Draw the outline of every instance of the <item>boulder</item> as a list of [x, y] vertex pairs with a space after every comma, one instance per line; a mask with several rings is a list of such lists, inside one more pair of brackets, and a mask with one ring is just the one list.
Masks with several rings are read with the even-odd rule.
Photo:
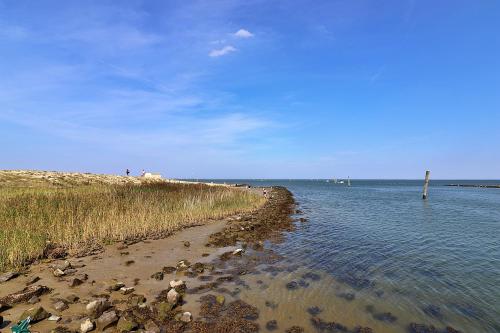
[[19, 276], [19, 273], [17, 272], [8, 272], [1, 275], [0, 276], [0, 283], [3, 283], [8, 281]]
[[133, 320], [125, 317], [121, 317], [118, 321], [117, 326], [117, 331], [120, 332], [129, 332], [133, 331], [137, 329], [139, 325]]
[[175, 289], [171, 289], [167, 294], [167, 299], [168, 303], [173, 304], [171, 305], [175, 305], [179, 302], [180, 298], [180, 295]]
[[88, 317], [86, 320], [81, 323], [80, 328], [80, 332], [82, 333], [86, 333], [91, 331], [94, 330], [94, 324]]
[[37, 307], [31, 308], [23, 312], [19, 318], [19, 322], [29, 317], [31, 318], [31, 323], [35, 323], [45, 319], [49, 317], [50, 315], [43, 307], [39, 306]]
[[40, 296], [51, 291], [48, 287], [39, 285], [33, 285], [25, 288], [21, 291], [14, 293], [8, 295], [0, 298], [0, 304], [9, 304], [11, 305], [19, 303], [26, 302], [34, 296]]
[[111, 303], [107, 300], [103, 298], [102, 299], [98, 299], [91, 302], [87, 304], [86, 309], [87, 314], [92, 318], [97, 318], [101, 316], [103, 312], [110, 308], [111, 307]]
[[119, 320], [119, 318], [116, 313], [115, 311], [111, 310], [110, 311], [104, 312], [96, 321], [96, 326], [98, 331], [103, 331], [107, 328], [111, 326]]

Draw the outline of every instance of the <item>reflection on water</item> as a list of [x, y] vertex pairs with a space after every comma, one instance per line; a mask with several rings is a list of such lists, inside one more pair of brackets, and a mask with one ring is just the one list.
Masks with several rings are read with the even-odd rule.
[[[286, 257], [288, 267], [300, 266], [298, 270], [276, 272], [271, 269], [263, 269], [260, 275], [247, 277], [252, 288], [242, 293], [242, 297], [262, 305], [261, 327], [265, 327], [266, 321], [274, 319], [307, 327], [312, 331], [311, 313], [315, 313], [321, 320], [339, 323], [351, 329], [357, 325], [372, 327], [375, 332], [407, 332], [410, 322], [431, 324], [441, 330], [448, 325], [465, 332], [500, 332], [500, 190], [494, 189], [460, 188], [441, 186], [448, 182], [433, 181], [428, 201], [421, 200], [421, 181], [354, 181], [351, 187], [318, 181], [252, 182], [256, 185], [273, 184], [286, 186], [293, 192], [308, 222], [300, 223], [296, 231], [289, 233], [283, 243], [269, 246]], [[304, 279], [302, 275], [312, 271], [320, 273], [321, 280]], [[277, 303], [277, 308], [266, 307], [263, 295]]]

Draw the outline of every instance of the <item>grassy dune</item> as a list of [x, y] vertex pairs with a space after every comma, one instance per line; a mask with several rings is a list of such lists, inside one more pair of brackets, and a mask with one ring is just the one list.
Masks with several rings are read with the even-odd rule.
[[[114, 180], [106, 185], [105, 176], [97, 182], [85, 182], [86, 186], [65, 176], [64, 184], [53, 175], [54, 182], [31, 182], [28, 176], [17, 182], [13, 175], [0, 172], [0, 271], [12, 267], [17, 267], [28, 261], [41, 257], [48, 243], [61, 245], [74, 252], [89, 243], [102, 244], [124, 239], [166, 233], [205, 220], [254, 209], [263, 203], [263, 198], [244, 190], [227, 187], [156, 182], [152, 183], [140, 182], [134, 184], [129, 182], [117, 184]], [[2, 182], [2, 178], [9, 178], [9, 182]]]

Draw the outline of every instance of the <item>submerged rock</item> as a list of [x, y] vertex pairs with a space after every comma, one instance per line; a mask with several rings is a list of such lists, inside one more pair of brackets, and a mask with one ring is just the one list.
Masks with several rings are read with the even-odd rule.
[[308, 313], [313, 316], [316, 316], [322, 312], [322, 311], [319, 307], [315, 306], [313, 307], [309, 307], [307, 310]]
[[342, 298], [348, 301], [351, 301], [355, 299], [355, 295], [356, 294], [347, 292], [343, 292], [336, 295], [337, 297]]
[[443, 317], [443, 315], [439, 306], [433, 305], [428, 305], [422, 309], [425, 314], [431, 317], [437, 318], [438, 319], [442, 319]]
[[332, 332], [343, 331], [347, 331], [347, 328], [343, 325], [339, 323], [333, 322], [327, 322], [317, 317], [312, 317], [311, 320], [312, 325], [318, 330], [321, 331]]
[[266, 323], [266, 329], [270, 331], [274, 331], [274, 330], [278, 329], [278, 324], [276, 320], [271, 320]]
[[396, 321], [398, 319], [390, 312], [386, 312], [384, 313], [377, 313], [372, 316], [377, 320], [382, 321], [389, 323], [392, 323]]
[[305, 331], [302, 327], [298, 326], [293, 326], [289, 328], [284, 332], [287, 333], [301, 333], [305, 332]]
[[295, 290], [299, 288], [299, 284], [295, 281], [291, 281], [286, 284], [286, 288], [289, 290]]
[[410, 333], [438, 333], [437, 329], [434, 326], [430, 325], [428, 326], [423, 324], [411, 323], [409, 327], [409, 329]]
[[250, 320], [256, 320], [259, 316], [259, 310], [255, 307], [241, 300], [237, 300], [228, 304], [228, 315], [231, 317], [235, 317], [242, 318]]

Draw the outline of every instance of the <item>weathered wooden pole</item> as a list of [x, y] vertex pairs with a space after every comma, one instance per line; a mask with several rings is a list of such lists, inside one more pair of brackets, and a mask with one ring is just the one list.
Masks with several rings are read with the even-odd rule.
[[423, 190], [423, 195], [422, 197], [424, 200], [427, 199], [428, 189], [429, 184], [430, 172], [431, 171], [427, 170], [425, 176], [425, 180]]

